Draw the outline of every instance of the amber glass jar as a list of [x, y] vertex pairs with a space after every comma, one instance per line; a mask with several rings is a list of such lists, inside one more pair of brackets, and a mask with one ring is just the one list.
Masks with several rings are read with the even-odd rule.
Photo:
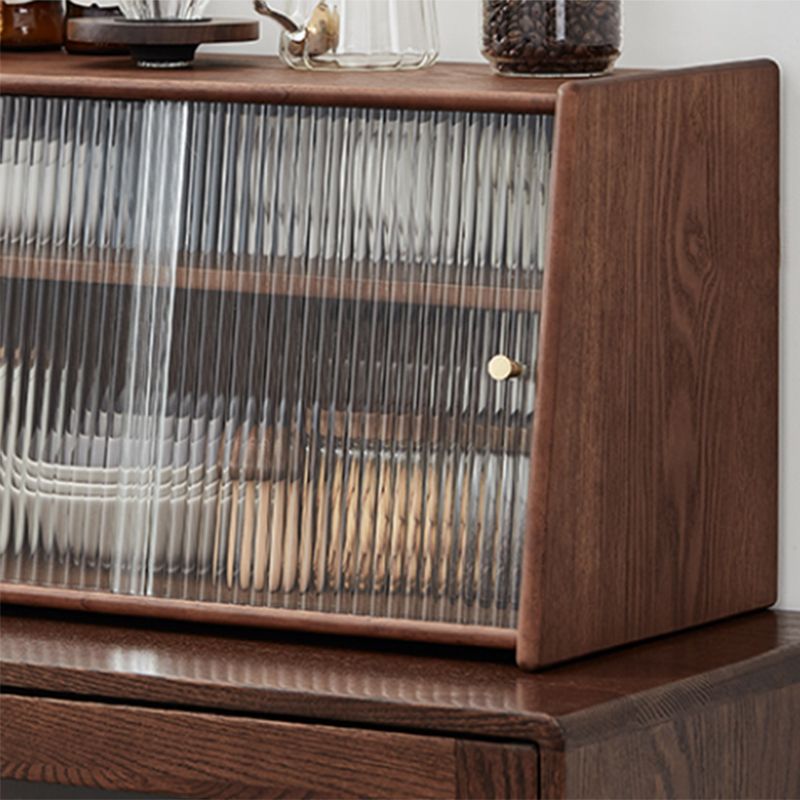
[[621, 52], [621, 0], [483, 0], [483, 53], [498, 73], [513, 75], [543, 75], [558, 76], [597, 75], [610, 71]]
[[[107, 2], [89, 2], [89, 0], [67, 0], [67, 20], [86, 18], [104, 18], [123, 17], [118, 5]], [[95, 44], [70, 40], [68, 28], [65, 37], [65, 50], [72, 54], [121, 55], [128, 54], [128, 50], [115, 45], [100, 43]]]
[[39, 50], [60, 48], [63, 42], [64, 12], [62, 0], [34, 0], [30, 2], [19, 2], [19, 0], [0, 0], [0, 46], [4, 49], [32, 49]]

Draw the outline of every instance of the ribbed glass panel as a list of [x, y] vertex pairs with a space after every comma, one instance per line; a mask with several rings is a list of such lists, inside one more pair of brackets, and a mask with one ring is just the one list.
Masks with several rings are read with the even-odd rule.
[[[515, 625], [528, 497], [542, 264], [551, 149], [551, 117], [263, 106], [218, 103], [105, 101], [1, 97], [0, 185], [0, 577], [5, 580], [143, 595], [507, 627]], [[520, 378], [495, 383], [486, 365], [498, 353], [525, 365]]]

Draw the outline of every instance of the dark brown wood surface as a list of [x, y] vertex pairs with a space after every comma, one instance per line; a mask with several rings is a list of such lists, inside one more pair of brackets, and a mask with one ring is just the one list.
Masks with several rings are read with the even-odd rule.
[[276, 58], [268, 57], [199, 54], [191, 69], [170, 71], [136, 68], [128, 57], [108, 58], [54, 54], [3, 54], [0, 66], [0, 91], [7, 94], [134, 99], [192, 100], [281, 104], [532, 113], [553, 113], [557, 92], [564, 81], [559, 79], [503, 78], [493, 74], [488, 64], [439, 64], [423, 70], [406, 72], [306, 72], [291, 70]]
[[728, 670], [728, 691], [736, 675], [746, 682], [765, 659], [774, 659], [800, 679], [800, 614], [761, 612], [533, 674], [519, 670], [510, 653], [382, 642], [164, 622], [142, 619], [105, 617], [5, 606], [0, 621], [0, 682], [3, 686], [75, 696], [112, 698], [195, 708], [266, 713], [283, 717], [318, 717], [350, 724], [382, 726], [553, 744], [563, 743], [561, 724], [573, 715], [607, 703], [614, 705], [666, 687], [677, 702], [673, 710], [704, 706], [713, 699], [709, 693], [693, 691], [693, 681], [711, 671]]
[[519, 647], [519, 663], [531, 668], [774, 603], [777, 583], [778, 205], [778, 70], [772, 62], [762, 61], [571, 84], [560, 89], [557, 111], [548, 263], [544, 291], [530, 526], [523, 570]]
[[294, 630], [320, 634], [337, 634], [455, 645], [475, 646], [514, 650], [518, 633], [513, 629], [461, 624], [385, 618], [360, 615], [250, 606], [240, 604], [115, 594], [108, 592], [49, 587], [22, 583], [0, 582], [0, 602], [121, 615], [138, 615], [203, 623], [260, 627], [278, 630]]
[[[596, 712], [566, 725], [564, 734], [567, 740], [577, 742], [563, 753], [546, 753], [546, 766], [561, 760], [564, 783], [551, 796], [592, 799], [695, 798], [800, 798], [800, 683], [795, 665], [794, 675], [785, 675], [785, 685], [772, 692], [746, 691], [694, 714], [682, 715], [667, 712], [663, 705], [672, 701], [670, 693], [656, 694], [649, 699], [648, 707], [635, 710], [638, 725], [631, 726], [624, 710], [620, 709], [624, 732], [618, 733], [611, 719], [598, 720]], [[697, 679], [694, 688], [697, 693], [713, 692], [716, 686], [705, 679]], [[578, 745], [579, 735], [593, 736], [588, 743]], [[594, 727], [598, 723], [605, 736], [599, 737]]]
[[[244, 798], [299, 797], [451, 798], [456, 796], [456, 761], [462, 757], [455, 739], [283, 722], [182, 711], [104, 705], [100, 703], [6, 695], [0, 695], [0, 711], [3, 720], [2, 777], [10, 779], [132, 791], [143, 790], [184, 797], [239, 797]], [[464, 797], [504, 796], [491, 793], [493, 763], [482, 769], [473, 761], [472, 781], [488, 778], [489, 783], [463, 787], [480, 789]], [[535, 749], [527, 747], [527, 760], [535, 776]]]
[[211, 20], [194, 20], [172, 21], [168, 24], [154, 25], [149, 21], [138, 21], [104, 17], [84, 17], [67, 21], [67, 40], [89, 44], [132, 45], [194, 45], [216, 42], [237, 42], [258, 40], [260, 31], [259, 21], [255, 20], [217, 18]]
[[[458, 796], [504, 796], [524, 796], [534, 781], [544, 797], [586, 796], [653, 797], [800, 797], [800, 761], [791, 756], [800, 750], [800, 715], [796, 712], [800, 687], [800, 613], [761, 612], [533, 674], [525, 673], [500, 654], [429, 646], [393, 646], [383, 643], [250, 631], [38, 611], [5, 606], [0, 621], [0, 681], [5, 697], [69, 703], [71, 721], [90, 705], [179, 712], [177, 720], [211, 718], [224, 727], [239, 719], [270, 722], [267, 726], [254, 725], [248, 736], [271, 736], [275, 722], [355, 731], [354, 760], [369, 754], [359, 749], [368, 733], [408, 734], [410, 739], [449, 740], [441, 757]], [[45, 773], [23, 757], [11, 759], [4, 741], [0, 754], [6, 775], [38, 778]], [[223, 780], [225, 743], [215, 745], [212, 736], [205, 745], [220, 757], [212, 780]], [[537, 745], [541, 772], [538, 781], [527, 752], [530, 745]], [[132, 785], [103, 772], [91, 785]], [[13, 737], [17, 726], [3, 725], [3, 737]], [[434, 776], [430, 795], [445, 785]], [[165, 757], [158, 769], [169, 772]]]
[[505, 800], [512, 798], [537, 798], [539, 794], [537, 753], [533, 746], [481, 742], [473, 740], [461, 740], [456, 743], [456, 796], [460, 798], [501, 798]]

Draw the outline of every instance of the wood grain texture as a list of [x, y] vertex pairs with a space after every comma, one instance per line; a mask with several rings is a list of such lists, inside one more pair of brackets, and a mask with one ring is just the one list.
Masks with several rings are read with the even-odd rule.
[[254, 719], [8, 695], [0, 696], [2, 719], [2, 777], [12, 779], [195, 797], [245, 798], [302, 797], [451, 798], [455, 794], [456, 744], [452, 739], [269, 721]]
[[519, 671], [510, 654], [425, 645], [400, 645], [384, 642], [161, 622], [153, 619], [116, 618], [4, 606], [0, 624], [0, 684], [13, 689], [257, 714], [321, 718], [347, 724], [380, 726], [537, 743], [555, 748], [563, 747], [562, 720], [597, 706], [609, 711], [631, 697], [634, 706], [652, 693], [668, 687], [672, 700], [661, 707], [691, 710], [709, 698], [691, 688], [697, 680], [724, 668], [727, 686], [744, 693], [750, 684], [760, 684], [764, 690], [785, 685], [785, 675], [775, 668], [765, 677], [765, 656], [800, 675], [800, 614], [762, 612], [534, 674]]
[[538, 400], [534, 434], [532, 508], [524, 563], [518, 659], [530, 669], [774, 603], [776, 591], [777, 497], [778, 119], [778, 73], [774, 64], [764, 61], [566, 84], [560, 91], [557, 110], [548, 265], [544, 288]]
[[[616, 710], [623, 721], [621, 732], [615, 729], [613, 719], [593, 717], [589, 733], [581, 716], [565, 724], [566, 751], [546, 754], [548, 776], [555, 768], [562, 780], [546, 787], [542, 797], [598, 798], [800, 798], [800, 682], [796, 663], [793, 676], [787, 675], [784, 687], [766, 693], [753, 686], [719, 703], [708, 702], [704, 708], [688, 714], [675, 713], [682, 705], [671, 706], [668, 714], [663, 713], [664, 704], [673, 698], [656, 694], [646, 705], [626, 715], [624, 707]], [[713, 695], [717, 684], [701, 680], [695, 682], [694, 691]]]
[[112, 594], [112, 593], [0, 582], [0, 602], [122, 615], [134, 615], [215, 624], [227, 624], [270, 628], [277, 630], [294, 630], [320, 634], [337, 634], [467, 646], [490, 647], [513, 650], [516, 643], [516, 630], [483, 626], [374, 617], [358, 615], [249, 606], [236, 604]]
[[[448, 768], [421, 795], [527, 797], [536, 783], [543, 797], [734, 797], [797, 796], [800, 743], [800, 614], [761, 612], [533, 674], [521, 672], [508, 660], [433, 646], [391, 648], [387, 644], [273, 634], [130, 619], [115, 624], [107, 618], [4, 607], [0, 640], [0, 681], [4, 698], [65, 703], [67, 709], [91, 709], [75, 732], [107, 724], [109, 709], [168, 715], [157, 723], [171, 742], [193, 735], [218, 758], [196, 781], [206, 780], [234, 795], [247, 795], [254, 783], [252, 770], [270, 770], [271, 785], [291, 796], [300, 792], [293, 766], [305, 751], [316, 753], [304, 791], [312, 796], [344, 775], [334, 770], [322, 781], [319, 765], [334, 762], [332, 741], [351, 741], [356, 772], [370, 757], [384, 764], [381, 738], [369, 746], [373, 734], [406, 734], [401, 740], [423, 747], [420, 774], [431, 765], [429, 753]], [[56, 763], [46, 779], [78, 783], [88, 773], [102, 786], [153, 786], [145, 780], [180, 782], [187, 765], [163, 746], [156, 760], [130, 765], [127, 744], [112, 738], [104, 769], [62, 771], [61, 762], [90, 756], [93, 750], [62, 753], [65, 734], [34, 709], [22, 730], [37, 726], [43, 740], [0, 749], [5, 775], [41, 779], [47, 758], [34, 762], [25, 753], [46, 751]], [[279, 764], [248, 766], [247, 780], [231, 777], [231, 764], [238, 775], [241, 745], [231, 760], [225, 755], [230, 741], [247, 742], [262, 735], [266, 746], [296, 745]], [[320, 727], [334, 735], [323, 746], [302, 738]], [[228, 726], [246, 721], [247, 734], [233, 737]], [[183, 791], [199, 793], [208, 789], [192, 782]], [[375, 797], [388, 786], [375, 775]]]
[[488, 744], [471, 740], [464, 740], [456, 743], [456, 798], [479, 798], [505, 800], [512, 798], [535, 798], [539, 797], [538, 774], [538, 755], [535, 747], [505, 744]]
[[131, 99], [193, 100], [298, 105], [312, 105], [522, 113], [553, 113], [558, 89], [564, 81], [549, 79], [505, 79], [493, 74], [488, 64], [440, 64], [419, 71], [401, 72], [302, 72], [289, 69], [276, 58], [263, 57], [199, 54], [191, 69], [178, 71], [148, 70], [135, 67], [129, 58], [99, 58], [95, 56], [68, 56], [58, 53], [37, 55], [33, 58], [24, 54], [4, 53], [0, 67], [0, 87], [3, 94]]

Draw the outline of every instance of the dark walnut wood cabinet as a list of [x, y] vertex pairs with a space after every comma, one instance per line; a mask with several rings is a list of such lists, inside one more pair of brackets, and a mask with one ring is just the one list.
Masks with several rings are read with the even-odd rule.
[[0, 642], [2, 737], [0, 756], [3, 779], [189, 797], [559, 798], [563, 797], [800, 798], [800, 613], [760, 612], [534, 674], [523, 673], [503, 652], [319, 638], [129, 619], [5, 608]]
[[[184, 73], [134, 69], [128, 59], [4, 55], [0, 69], [0, 183], [0, 316], [0, 597], [10, 603], [515, 650], [521, 667], [533, 669], [772, 605], [776, 595], [777, 534], [779, 74], [767, 60], [663, 71], [621, 71], [593, 81], [503, 80], [483, 65], [442, 64], [416, 74], [301, 74], [263, 57], [204, 56]], [[430, 742], [430, 758], [402, 757], [446, 792], [451, 742]], [[275, 733], [258, 726], [241, 736], [268, 737]]]

